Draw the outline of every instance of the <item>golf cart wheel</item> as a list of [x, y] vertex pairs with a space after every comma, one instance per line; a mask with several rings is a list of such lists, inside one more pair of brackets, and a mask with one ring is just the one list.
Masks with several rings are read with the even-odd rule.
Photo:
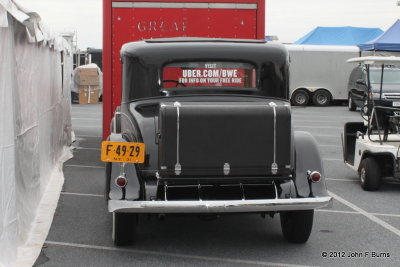
[[361, 163], [360, 176], [361, 185], [364, 190], [369, 191], [374, 191], [379, 189], [381, 185], [382, 181], [381, 171], [378, 163], [373, 157], [369, 157], [364, 159]]
[[325, 90], [319, 90], [315, 92], [313, 96], [313, 101], [314, 105], [319, 106], [327, 106], [330, 104], [331, 100], [331, 96], [329, 92]]
[[349, 111], [354, 111], [356, 110], [356, 106], [353, 101], [350, 95], [348, 97], [348, 107]]
[[134, 213], [121, 213], [113, 212], [113, 228], [112, 235], [114, 242], [115, 246], [124, 246], [132, 244], [135, 238], [136, 229], [138, 224], [138, 215]]
[[366, 117], [370, 116], [372, 111], [372, 103], [368, 103], [368, 102], [369, 101], [365, 100], [364, 104], [361, 109], [361, 115], [363, 118]]
[[314, 210], [300, 210], [298, 211], [284, 211], [280, 212], [281, 229], [284, 237], [288, 242], [295, 243], [304, 243], [308, 240], [312, 230]]
[[301, 90], [297, 90], [293, 93], [291, 98], [292, 100], [293, 105], [300, 106], [305, 106], [308, 104], [309, 100], [309, 95], [307, 91], [300, 89]]

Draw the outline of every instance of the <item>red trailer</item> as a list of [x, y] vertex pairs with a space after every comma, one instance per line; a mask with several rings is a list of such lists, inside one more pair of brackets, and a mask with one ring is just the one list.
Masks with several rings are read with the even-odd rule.
[[200, 37], [254, 39], [265, 39], [265, 0], [219, 0], [215, 1], [207, 0], [137, 0], [133, 1], [125, 0], [103, 0], [103, 100], [103, 139], [105, 140], [110, 132], [110, 122], [116, 107], [120, 105], [121, 99], [121, 77], [120, 52], [121, 46], [125, 43], [144, 39], [174, 37]]

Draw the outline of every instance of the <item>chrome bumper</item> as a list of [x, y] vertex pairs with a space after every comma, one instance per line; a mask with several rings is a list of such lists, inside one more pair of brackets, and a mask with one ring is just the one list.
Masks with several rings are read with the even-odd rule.
[[298, 210], [306, 210], [324, 207], [330, 205], [333, 197], [328, 196], [324, 197], [302, 198], [280, 199], [252, 200], [235, 200], [213, 201], [139, 201], [117, 200], [108, 200], [108, 208], [109, 212], [120, 212], [143, 213], [242, 213], [279, 211]]

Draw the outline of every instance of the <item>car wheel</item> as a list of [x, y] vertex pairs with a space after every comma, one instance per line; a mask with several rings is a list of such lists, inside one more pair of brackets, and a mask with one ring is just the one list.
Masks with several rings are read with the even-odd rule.
[[138, 223], [138, 215], [134, 213], [121, 213], [113, 212], [113, 230], [112, 235], [114, 242], [115, 246], [124, 246], [129, 245], [133, 243]]
[[373, 191], [378, 190], [381, 185], [382, 181], [381, 171], [378, 163], [373, 157], [369, 157], [364, 159], [361, 163], [360, 176], [360, 180], [362, 188], [367, 191]]
[[319, 106], [326, 106], [330, 104], [331, 100], [331, 96], [329, 92], [325, 90], [319, 90], [315, 92], [313, 96], [313, 101], [314, 105]]
[[280, 213], [280, 218], [282, 231], [284, 238], [288, 241], [292, 243], [304, 243], [308, 240], [312, 230], [314, 210], [302, 210], [298, 211], [285, 211]]
[[369, 104], [367, 100], [366, 101], [365, 99], [364, 104], [361, 109], [361, 111], [362, 115], [366, 116], [370, 116], [371, 115], [372, 107], [371, 108], [372, 104]]
[[305, 106], [308, 104], [309, 100], [309, 93], [304, 90], [296, 90], [292, 95], [292, 103], [297, 106]]
[[350, 95], [348, 97], [348, 107], [349, 111], [354, 111], [356, 110], [356, 106], [353, 101]]

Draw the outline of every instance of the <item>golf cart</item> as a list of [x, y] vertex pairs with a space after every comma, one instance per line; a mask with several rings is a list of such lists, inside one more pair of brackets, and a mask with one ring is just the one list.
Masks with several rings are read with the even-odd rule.
[[[382, 89], [385, 81], [385, 71], [400, 67], [400, 57], [383, 57], [369, 56], [349, 59], [347, 62], [352, 63], [359, 63], [365, 66], [366, 74], [366, 82], [361, 80], [356, 82], [366, 87], [368, 92], [364, 106], [361, 109], [362, 122], [349, 122], [345, 124], [342, 136], [343, 154], [345, 163], [350, 167], [359, 173], [362, 189], [369, 191], [379, 190], [384, 177], [395, 177], [399, 178], [400, 126], [400, 88], [398, 88], [398, 93], [384, 94]], [[371, 68], [377, 68], [381, 68], [380, 75], [380, 86], [378, 91], [372, 89], [371, 82]]]

